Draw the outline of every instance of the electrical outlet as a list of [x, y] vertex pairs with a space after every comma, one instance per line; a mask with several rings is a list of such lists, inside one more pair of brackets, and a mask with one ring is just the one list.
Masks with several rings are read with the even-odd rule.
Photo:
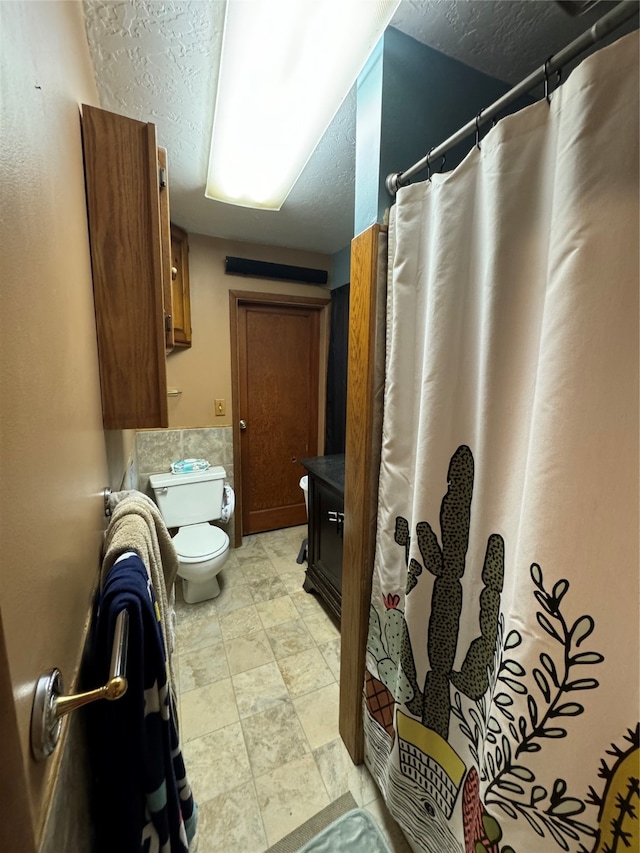
[[215, 399], [215, 413], [216, 417], [225, 415], [225, 399]]

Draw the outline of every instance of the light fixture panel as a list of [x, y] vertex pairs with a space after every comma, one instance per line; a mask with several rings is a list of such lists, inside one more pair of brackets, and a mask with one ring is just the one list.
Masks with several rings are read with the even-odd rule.
[[228, 0], [223, 41], [206, 190], [206, 197], [246, 207], [279, 210], [391, 19], [399, 0]]

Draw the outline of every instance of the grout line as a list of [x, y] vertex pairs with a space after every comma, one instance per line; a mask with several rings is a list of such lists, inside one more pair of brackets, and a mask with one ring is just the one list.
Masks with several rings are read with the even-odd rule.
[[[265, 822], [262, 808], [261, 808], [256, 785], [256, 780], [252, 768], [251, 771], [252, 774], [251, 779], [251, 784], [254, 792], [256, 804], [258, 809], [260, 819], [263, 831], [263, 834], [266, 846], [264, 849], [266, 851], [269, 847], [269, 841], [267, 833], [266, 823]], [[250, 769], [251, 767], [251, 761], [250, 764]]]

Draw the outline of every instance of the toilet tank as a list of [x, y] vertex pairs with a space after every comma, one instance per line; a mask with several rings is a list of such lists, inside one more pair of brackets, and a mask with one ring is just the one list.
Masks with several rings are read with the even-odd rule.
[[171, 528], [211, 521], [220, 517], [223, 500], [223, 492], [226, 473], [222, 466], [213, 466], [204, 471], [182, 474], [163, 473], [150, 475], [149, 481], [154, 493], [156, 502], [167, 527]]

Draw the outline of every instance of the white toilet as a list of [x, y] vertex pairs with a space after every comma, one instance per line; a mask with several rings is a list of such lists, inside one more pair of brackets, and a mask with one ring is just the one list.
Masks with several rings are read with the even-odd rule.
[[181, 474], [165, 473], [151, 475], [149, 479], [158, 506], [167, 528], [180, 528], [173, 541], [179, 560], [178, 573], [183, 581], [183, 594], [186, 602], [195, 603], [213, 598], [219, 594], [220, 589], [217, 577], [228, 557], [230, 543], [228, 535], [221, 529], [207, 522], [217, 519], [228, 521], [233, 511], [234, 497], [232, 488], [225, 484], [226, 470], [220, 466], [211, 466], [207, 470]]

